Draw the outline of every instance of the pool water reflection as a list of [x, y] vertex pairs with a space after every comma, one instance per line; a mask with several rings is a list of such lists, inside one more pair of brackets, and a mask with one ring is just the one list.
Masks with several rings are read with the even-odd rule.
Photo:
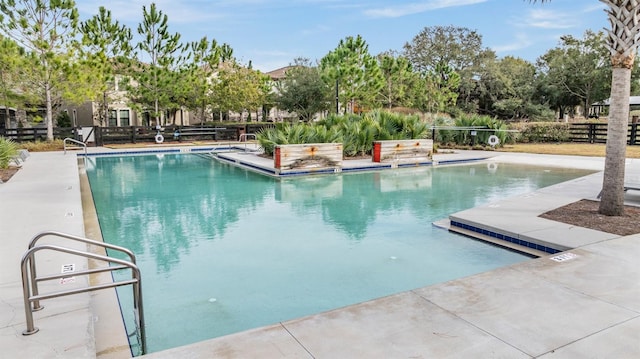
[[[298, 178], [276, 179], [210, 160], [197, 155], [167, 155], [90, 158], [87, 170], [104, 240], [135, 251], [141, 269], [149, 352], [156, 351], [320, 312], [521, 262], [528, 257], [450, 233], [432, 226], [432, 222], [446, 217], [451, 213], [589, 174], [588, 171], [501, 164], [493, 167], [483, 163], [461, 166], [433, 167]], [[132, 323], [130, 291], [125, 288], [118, 291], [126, 323]]]

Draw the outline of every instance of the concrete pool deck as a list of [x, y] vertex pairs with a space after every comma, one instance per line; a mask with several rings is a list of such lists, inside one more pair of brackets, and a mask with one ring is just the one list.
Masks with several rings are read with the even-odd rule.
[[[440, 284], [397, 294], [356, 305], [147, 355], [144, 358], [361, 358], [443, 357], [564, 358], [582, 357], [603, 358], [635, 358], [640, 356], [640, 234], [624, 237], [576, 227], [538, 218], [539, 214], [581, 199], [595, 199], [602, 185], [602, 173], [592, 175], [453, 214], [453, 218], [572, 248], [560, 254], [546, 256], [519, 264]], [[58, 152], [32, 154], [12, 180], [0, 186], [0, 236], [2, 243], [0, 254], [0, 345], [2, 356], [32, 358], [61, 358], [126, 357], [126, 351], [97, 347], [94, 328], [104, 315], [95, 312], [92, 294], [83, 294], [43, 301], [44, 310], [34, 313], [35, 324], [41, 331], [28, 337], [20, 333], [26, 328], [19, 263], [30, 238], [43, 230], [55, 230], [84, 236], [88, 230], [84, 224], [76, 155]], [[436, 155], [435, 159], [467, 159], [492, 157], [487, 161], [536, 164], [548, 166], [580, 168], [602, 171], [603, 158], [460, 151], [456, 154]], [[69, 264], [67, 257], [44, 257], [40, 273], [59, 273], [61, 264]], [[640, 159], [627, 159], [628, 176], [640, 176]], [[631, 205], [640, 205], [640, 191], [627, 191], [624, 199]], [[52, 287], [81, 285], [80, 279], [75, 283], [51, 283]], [[111, 150], [89, 148], [90, 152]]]

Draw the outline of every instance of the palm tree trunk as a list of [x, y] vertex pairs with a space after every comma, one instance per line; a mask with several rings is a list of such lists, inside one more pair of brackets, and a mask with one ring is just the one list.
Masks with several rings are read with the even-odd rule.
[[628, 126], [629, 108], [630, 83], [631, 79], [631, 69], [622, 67], [614, 67], [612, 77], [612, 87], [610, 109], [607, 130], [606, 154], [602, 193], [599, 209], [599, 213], [608, 216], [620, 216], [624, 214], [624, 182], [626, 151], [626, 143]]
[[45, 84], [46, 106], [46, 114], [47, 138], [48, 141], [53, 141], [54, 138], [53, 133], [53, 112], [52, 97], [51, 88], [49, 83]]

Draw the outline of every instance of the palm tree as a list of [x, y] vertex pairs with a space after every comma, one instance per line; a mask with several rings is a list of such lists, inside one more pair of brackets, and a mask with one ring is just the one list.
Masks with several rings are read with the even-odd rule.
[[627, 130], [628, 126], [631, 73], [638, 45], [640, 5], [639, 0], [600, 0], [608, 6], [607, 13], [612, 28], [607, 32], [609, 40], [607, 45], [610, 51], [613, 70], [612, 77], [610, 111], [608, 125], [604, 177], [599, 213], [611, 216], [620, 216], [624, 214], [624, 185]]
[[[607, 46], [610, 52], [612, 67], [612, 79], [610, 109], [607, 130], [607, 136], [605, 166], [599, 213], [608, 216], [620, 216], [624, 214], [624, 185], [626, 150], [626, 142], [629, 112], [629, 101], [631, 78], [631, 70], [633, 66], [638, 46], [640, 31], [639, 19], [640, 15], [640, 0], [599, 0], [609, 7], [606, 11], [612, 29], [607, 29], [608, 35]], [[550, 0], [540, 0], [545, 2]]]

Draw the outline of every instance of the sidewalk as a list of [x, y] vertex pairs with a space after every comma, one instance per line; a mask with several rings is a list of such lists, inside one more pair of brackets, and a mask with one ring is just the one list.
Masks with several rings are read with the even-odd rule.
[[[14, 358], [90, 358], [95, 357], [93, 330], [93, 315], [90, 309], [89, 293], [68, 296], [62, 300], [53, 299], [41, 302], [45, 309], [34, 313], [35, 326], [40, 329], [39, 333], [24, 337], [22, 333], [26, 328], [21, 279], [20, 260], [28, 245], [29, 240], [39, 232], [52, 230], [84, 236], [83, 216], [76, 154], [65, 155], [61, 152], [32, 153], [10, 181], [0, 186], [0, 236], [2, 243], [0, 254], [0, 345], [2, 356]], [[56, 274], [61, 272], [61, 264], [75, 264], [77, 270], [86, 269], [87, 263], [65, 254], [38, 253], [38, 272], [44, 274]], [[78, 278], [76, 283], [61, 284], [57, 281], [43, 283], [42, 287], [51, 291], [86, 286], [86, 278]], [[80, 243], [65, 243], [65, 246], [76, 249], [84, 249]], [[40, 243], [57, 243], [43, 239]]]

